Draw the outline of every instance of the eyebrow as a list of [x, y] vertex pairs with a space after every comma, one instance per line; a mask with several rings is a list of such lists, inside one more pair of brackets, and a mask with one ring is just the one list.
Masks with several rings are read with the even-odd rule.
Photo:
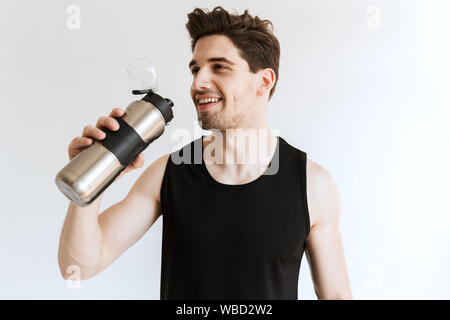
[[[223, 62], [227, 63], [231, 65], [235, 65], [236, 64], [232, 61], [224, 57], [213, 57], [208, 59], [208, 62]], [[189, 68], [190, 70], [193, 65], [197, 65], [197, 64], [196, 60], [191, 60], [189, 64]]]

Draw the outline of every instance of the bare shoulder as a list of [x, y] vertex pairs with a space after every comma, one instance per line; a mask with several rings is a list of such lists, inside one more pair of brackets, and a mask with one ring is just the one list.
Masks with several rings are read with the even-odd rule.
[[311, 227], [320, 222], [335, 222], [339, 219], [340, 201], [339, 191], [335, 181], [331, 173], [321, 165], [307, 158], [306, 172], [307, 178], [307, 197], [308, 209], [310, 216], [310, 221]]
[[139, 193], [143, 193], [148, 195], [160, 202], [160, 190], [162, 183], [166, 167], [170, 154], [164, 154], [153, 162], [151, 165], [146, 168], [136, 181], [133, 187], [139, 190]]
[[134, 212], [134, 215], [140, 217], [135, 219], [150, 227], [162, 213], [160, 203], [160, 191], [168, 158], [170, 154], [165, 154], [157, 159], [149, 166], [144, 170], [135, 182], [126, 196], [119, 205], [121, 208], [120, 210], [127, 213]]

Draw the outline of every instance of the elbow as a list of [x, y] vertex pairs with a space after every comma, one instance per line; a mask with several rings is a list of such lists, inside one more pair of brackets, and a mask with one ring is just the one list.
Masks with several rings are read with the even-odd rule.
[[59, 269], [61, 276], [64, 280], [69, 280], [76, 281], [87, 280], [93, 277], [98, 274], [101, 270], [101, 261], [98, 259], [83, 259], [86, 260], [90, 260], [92, 263], [81, 263], [80, 260], [74, 258], [74, 256], [65, 251], [60, 248], [58, 252], [58, 259]]
[[82, 267], [72, 259], [64, 260], [59, 257], [58, 261], [59, 265], [59, 269], [61, 276], [64, 280], [78, 281], [90, 279], [98, 273], [93, 271], [93, 269], [91, 268]]
[[90, 273], [83, 270], [80, 267], [76, 265], [62, 266], [60, 264], [60, 272], [61, 276], [64, 280], [73, 281], [78, 281], [87, 280], [93, 277], [97, 273]]
[[82, 278], [82, 274], [83, 274], [80, 267], [74, 264], [66, 265], [68, 264], [61, 264], [60, 262], [59, 266], [61, 277], [65, 280], [73, 280], [71, 281], [83, 280]]

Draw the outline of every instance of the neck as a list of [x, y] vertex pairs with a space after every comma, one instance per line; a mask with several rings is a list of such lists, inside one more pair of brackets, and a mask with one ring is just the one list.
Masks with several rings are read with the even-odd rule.
[[277, 138], [271, 131], [265, 122], [264, 125], [255, 126], [244, 128], [220, 130], [214, 130], [212, 134], [204, 138], [203, 143], [205, 163], [215, 166], [222, 170], [239, 175], [249, 171], [255, 172], [264, 171], [268, 166], [276, 150]]

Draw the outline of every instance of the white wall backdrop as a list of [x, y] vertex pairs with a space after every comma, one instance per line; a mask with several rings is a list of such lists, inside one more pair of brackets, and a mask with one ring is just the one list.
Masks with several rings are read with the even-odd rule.
[[[341, 193], [342, 211], [341, 228], [353, 294], [356, 299], [450, 299], [449, 166], [449, 76], [448, 14], [450, 6], [446, 1], [381, 0], [237, 1], [89, 1], [85, 0], [57, 1], [5, 1], [0, 2], [0, 75], [1, 137], [0, 294], [1, 299], [159, 299], [162, 219], [158, 220], [146, 235], [101, 274], [73, 289], [60, 275], [57, 260], [58, 240], [69, 202], [54, 185], [54, 176], [67, 162], [67, 146], [83, 129], [116, 106], [125, 107], [134, 99], [125, 69], [134, 58], [144, 56], [153, 61], [159, 72], [159, 93], [175, 101], [174, 118], [164, 134], [145, 151], [146, 167], [162, 154], [170, 152], [177, 143], [171, 138], [174, 131], [183, 127], [195, 134], [196, 114], [189, 96], [191, 77], [187, 65], [191, 57], [188, 34], [185, 28], [188, 13], [196, 7], [212, 9], [216, 5], [240, 12], [248, 8], [250, 13], [272, 21], [281, 45], [280, 77], [276, 92], [269, 105], [269, 124], [287, 140], [332, 173]], [[126, 176], [106, 190], [101, 211], [122, 199], [144, 168]], [[299, 299], [316, 299], [307, 263], [304, 256], [299, 279]], [[73, 4], [80, 10], [80, 28], [71, 29], [67, 10]]]

